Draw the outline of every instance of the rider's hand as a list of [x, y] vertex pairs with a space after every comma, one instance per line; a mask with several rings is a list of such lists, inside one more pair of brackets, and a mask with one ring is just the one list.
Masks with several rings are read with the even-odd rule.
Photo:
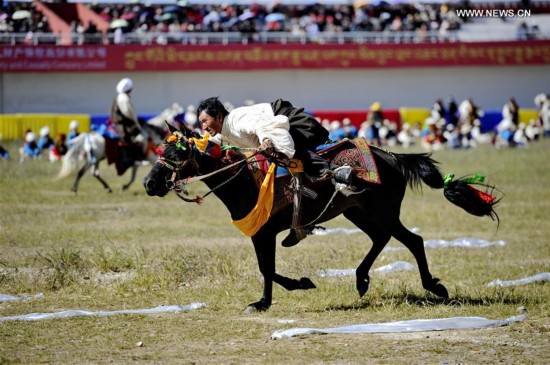
[[269, 139], [267, 139], [267, 138], [263, 140], [261, 146], [260, 144], [259, 150], [265, 155], [269, 157], [272, 156], [275, 151], [274, 148], [273, 142]]
[[285, 166], [289, 166], [290, 164], [290, 160], [285, 154], [278, 152], [273, 152], [271, 156], [274, 159], [278, 165]]

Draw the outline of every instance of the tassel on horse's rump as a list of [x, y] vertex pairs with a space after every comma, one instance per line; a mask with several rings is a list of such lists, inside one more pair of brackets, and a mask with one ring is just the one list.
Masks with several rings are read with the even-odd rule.
[[[437, 166], [437, 162], [431, 158], [431, 154], [393, 154], [396, 159], [403, 174], [407, 182], [412, 189], [420, 188], [422, 181], [434, 189], [444, 189], [444, 195], [448, 201], [461, 208], [470, 214], [477, 216], [487, 216], [499, 222], [499, 218], [494, 209], [501, 199], [494, 196], [495, 187], [484, 183], [486, 177], [478, 173], [471, 177], [463, 177], [453, 181], [454, 174], [448, 174], [443, 177]], [[482, 191], [471, 185], [483, 186], [487, 191]]]
[[[485, 178], [483, 175], [477, 174], [471, 177], [463, 177], [453, 181], [454, 174], [447, 174], [444, 179], [444, 195], [450, 202], [462, 208], [469, 213], [476, 216], [488, 216], [499, 223], [499, 218], [494, 209], [501, 199], [493, 195], [495, 187], [484, 183]], [[485, 192], [475, 188], [471, 185], [478, 185], [486, 188]]]

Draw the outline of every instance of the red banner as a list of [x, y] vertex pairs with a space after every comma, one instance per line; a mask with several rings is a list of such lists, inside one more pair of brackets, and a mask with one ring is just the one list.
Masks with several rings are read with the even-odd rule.
[[481, 66], [502, 66], [550, 64], [550, 40], [539, 41], [413, 44], [356, 44], [334, 45], [301, 44], [203, 45], [153, 45], [149, 46], [135, 45], [100, 45], [70, 46], [38, 45], [0, 46], [0, 72], [59, 72], [152, 71], [235, 70], [315, 69], [405, 68], [410, 67]]

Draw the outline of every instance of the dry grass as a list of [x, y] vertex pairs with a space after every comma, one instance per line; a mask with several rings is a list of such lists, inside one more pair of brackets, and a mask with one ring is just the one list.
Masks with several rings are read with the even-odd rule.
[[[261, 297], [262, 283], [251, 244], [232, 225], [224, 206], [212, 196], [201, 206], [183, 204], [173, 195], [161, 199], [147, 197], [139, 182], [124, 194], [105, 194], [95, 180], [88, 176], [82, 182], [78, 197], [70, 193], [71, 180], [53, 182], [59, 166], [42, 161], [0, 163], [0, 294], [18, 295], [44, 293], [44, 299], [0, 303], [0, 317], [37, 312], [52, 312], [70, 309], [99, 310], [134, 309], [195, 302], [207, 302], [207, 308], [189, 312], [148, 315], [125, 315], [103, 318], [86, 317], [57, 320], [0, 322], [0, 363], [346, 363], [545, 363], [550, 356], [550, 285], [546, 283], [504, 288], [487, 288], [486, 283], [495, 279], [511, 280], [550, 270], [550, 236], [549, 141], [543, 141], [527, 150], [494, 150], [485, 145], [475, 150], [438, 152], [433, 156], [440, 161], [443, 172], [456, 172], [459, 176], [482, 171], [506, 194], [498, 211], [502, 221], [499, 228], [491, 220], [472, 217], [446, 202], [440, 191], [408, 192], [402, 208], [402, 219], [407, 227], [419, 227], [424, 239], [453, 239], [466, 236], [508, 242], [504, 247], [426, 249], [432, 273], [441, 278], [451, 294], [451, 301], [442, 301], [423, 291], [417, 271], [373, 276], [370, 290], [362, 300], [356, 296], [354, 278], [318, 278], [315, 272], [320, 269], [356, 267], [371, 245], [365, 235], [311, 237], [293, 249], [278, 249], [278, 271], [292, 277], [309, 276], [319, 288], [308, 292], [287, 292], [276, 286], [274, 292], [275, 305], [266, 313], [247, 315], [242, 312], [246, 305]], [[268, 339], [275, 330], [292, 327], [326, 327], [410, 319], [473, 316], [500, 319], [515, 315], [518, 307], [526, 307], [529, 317], [521, 323], [493, 329], [395, 334], [311, 336], [278, 341]], [[382, 252], [374, 268], [399, 260], [414, 262], [409, 251]], [[114, 189], [122, 185], [127, 177], [117, 178], [112, 168], [103, 166], [103, 173]], [[337, 218], [325, 226], [353, 228], [345, 219]], [[297, 320], [290, 325], [277, 322], [282, 319]], [[195, 192], [205, 192], [205, 187], [197, 184]], [[402, 247], [394, 239], [389, 246]]]

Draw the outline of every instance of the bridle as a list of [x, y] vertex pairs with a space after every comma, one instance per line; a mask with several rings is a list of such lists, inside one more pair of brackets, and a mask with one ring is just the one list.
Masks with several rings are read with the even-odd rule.
[[[235, 162], [207, 174], [201, 175], [197, 175], [193, 177], [179, 179], [179, 171], [188, 166], [192, 168], [195, 174], [199, 172], [199, 166], [196, 160], [196, 155], [197, 149], [192, 146], [189, 158], [182, 160], [177, 160], [169, 159], [160, 155], [156, 162], [172, 171], [171, 178], [166, 180], [166, 188], [170, 191], [174, 191], [179, 198], [186, 202], [194, 202], [200, 204], [204, 198], [219, 188], [226, 184], [239, 175], [248, 164], [248, 160], [260, 152], [253, 153], [252, 155], [244, 159]], [[197, 196], [192, 199], [186, 198], [189, 194], [186, 188], [186, 185], [192, 182], [203, 180], [209, 177], [243, 163], [245, 164], [231, 177], [212, 189], [202, 196]]]

